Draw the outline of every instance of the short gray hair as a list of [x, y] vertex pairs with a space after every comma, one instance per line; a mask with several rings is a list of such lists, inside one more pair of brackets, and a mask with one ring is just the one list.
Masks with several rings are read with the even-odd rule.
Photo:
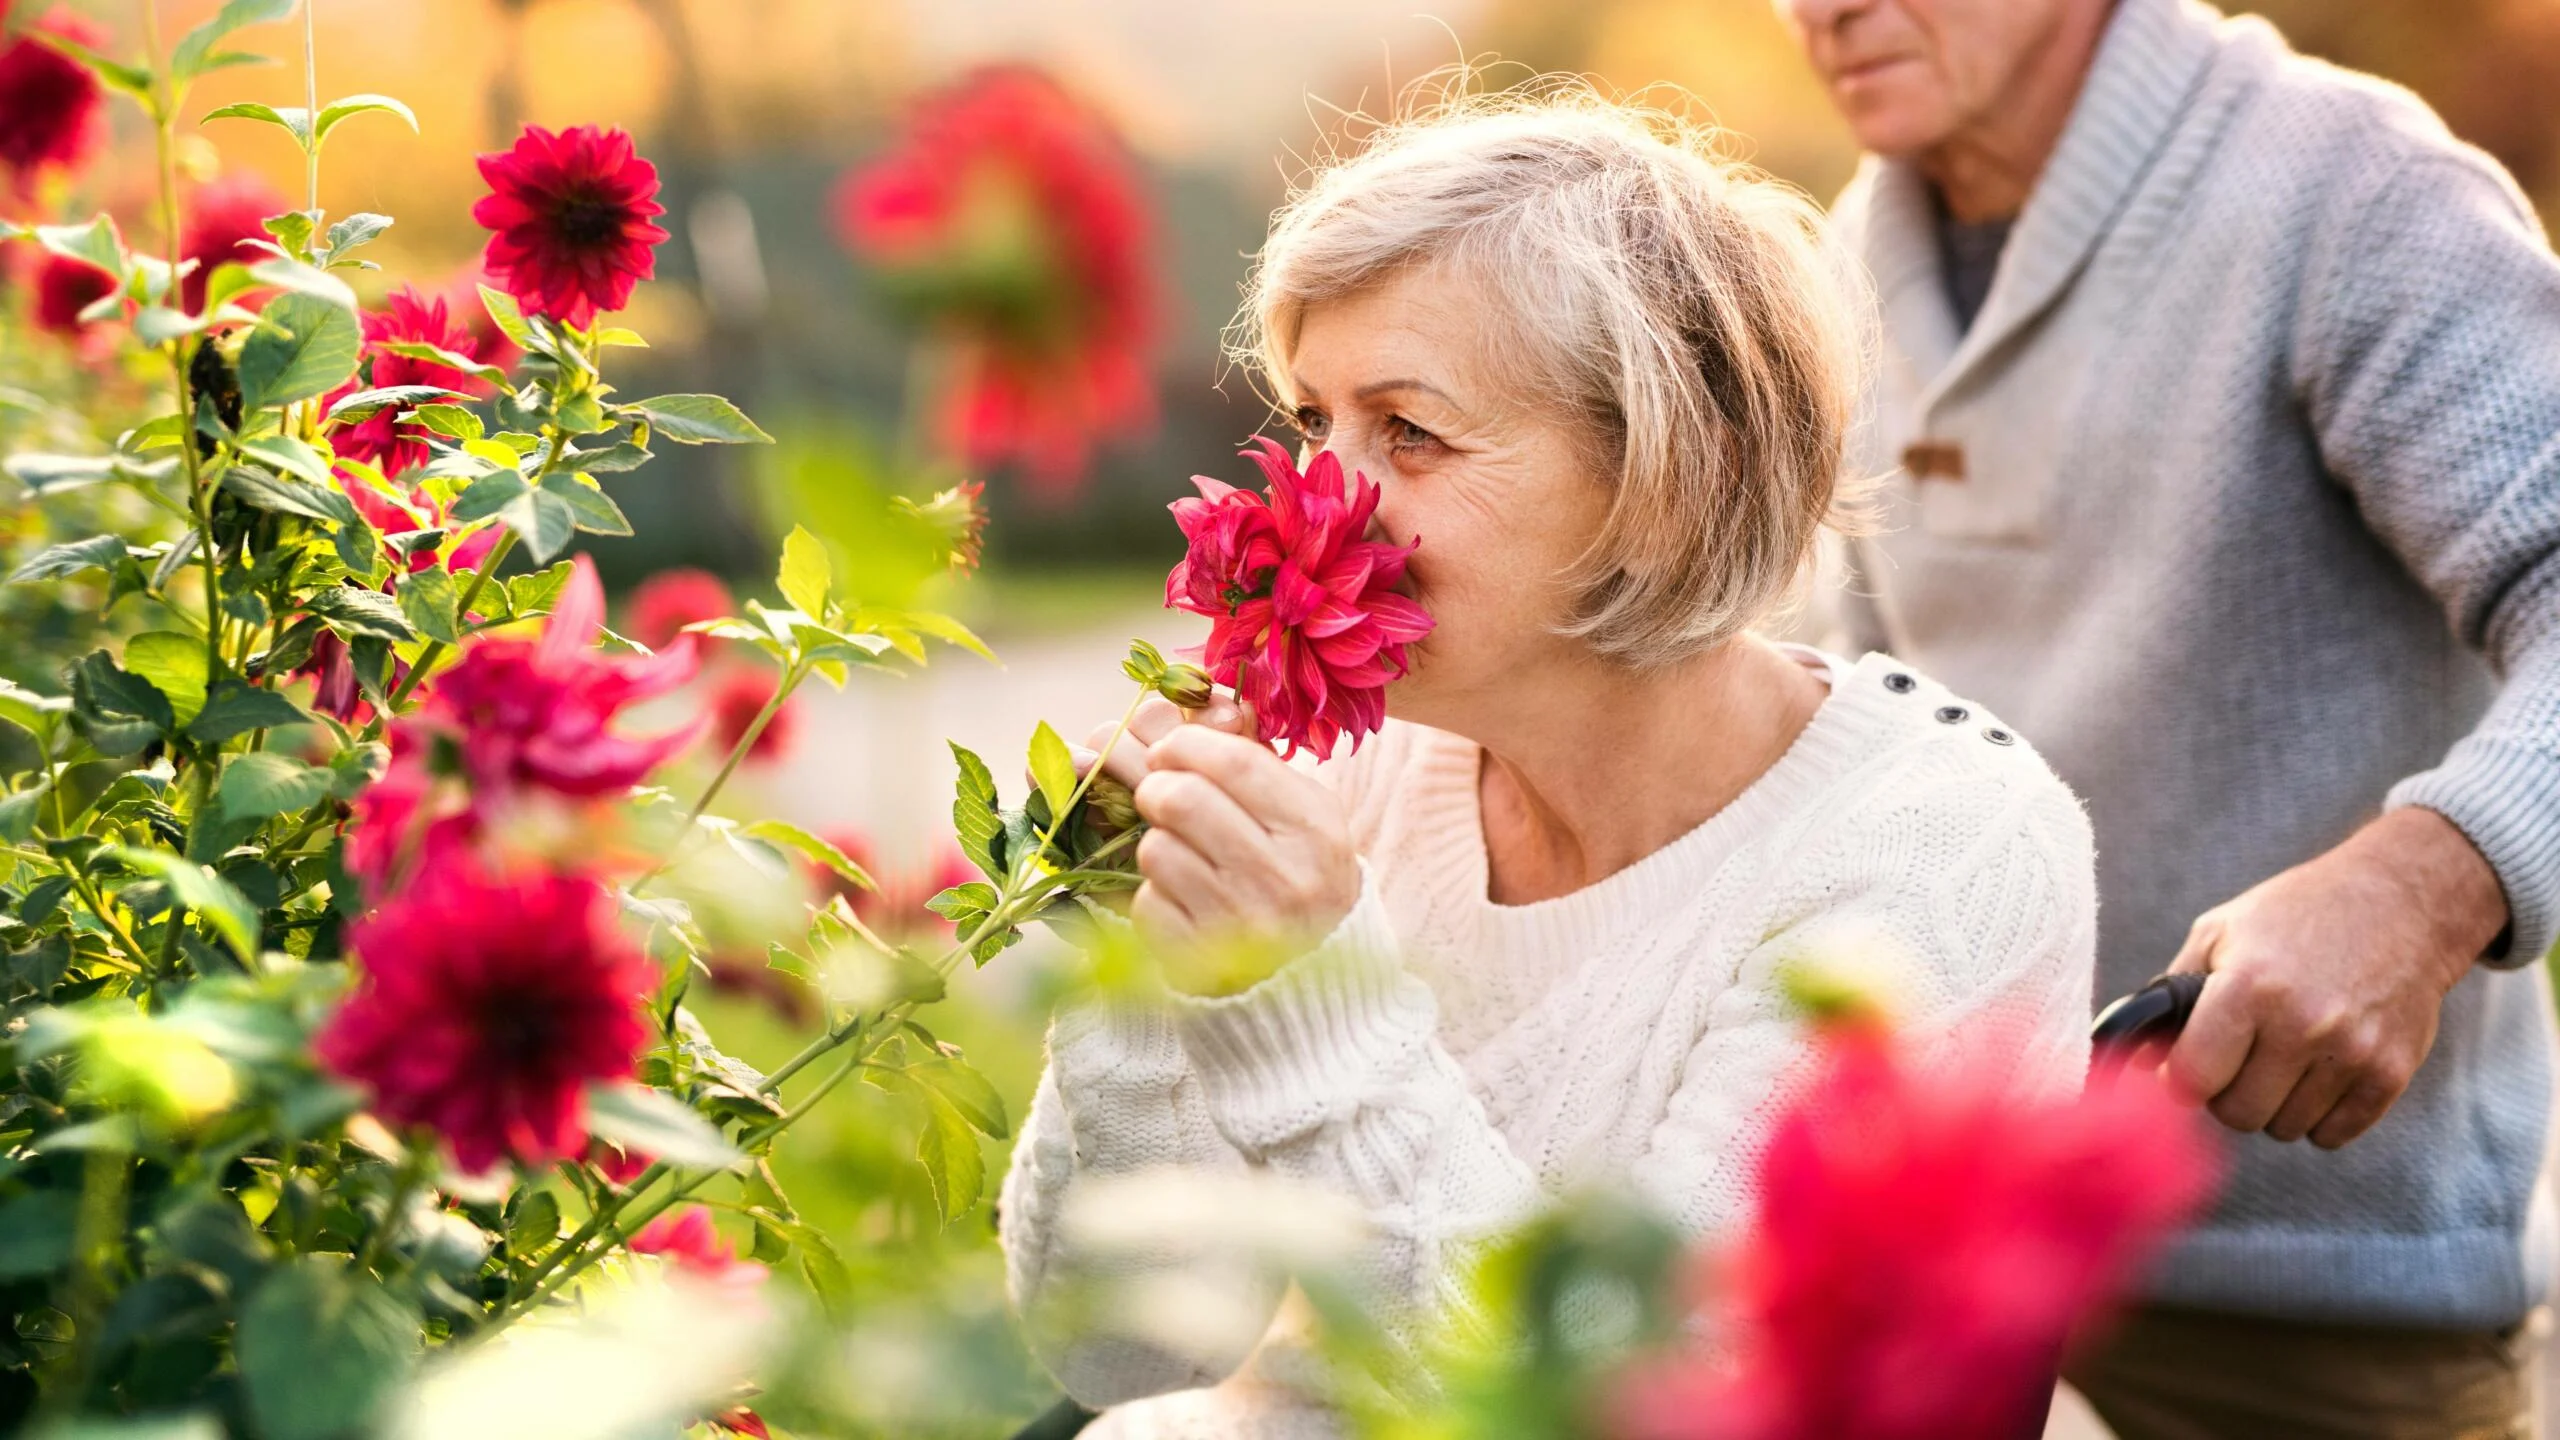
[[1463, 94], [1464, 76], [1311, 175], [1278, 211], [1249, 283], [1235, 351], [1290, 406], [1289, 358], [1306, 311], [1420, 264], [1454, 263], [1485, 285], [1505, 355], [1518, 357], [1520, 393], [1550, 397], [1613, 490], [1600, 535], [1563, 577], [1571, 600], [1560, 630], [1629, 665], [1667, 664], [1708, 650], [1787, 607], [1809, 567], [1823, 526], [1861, 528], [1869, 490], [1841, 481], [1845, 436], [1857, 410], [1866, 363], [1865, 289], [1825, 241], [1820, 211], [1799, 191], [1728, 155], [1722, 131], [1657, 108], [1611, 101], [1580, 80], [1550, 79], [1494, 95]]

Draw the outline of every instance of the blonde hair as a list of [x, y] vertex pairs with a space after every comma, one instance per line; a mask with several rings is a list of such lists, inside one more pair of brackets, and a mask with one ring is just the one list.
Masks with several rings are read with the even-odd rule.
[[1559, 630], [1628, 665], [1665, 664], [1707, 651], [1791, 604], [1826, 523], [1848, 530], [1863, 524], [1866, 487], [1841, 484], [1845, 435], [1858, 406], [1865, 361], [1862, 289], [1824, 240], [1820, 212], [1801, 192], [1726, 154], [1723, 131], [1658, 108], [1611, 101], [1580, 80], [1550, 78], [1494, 95], [1467, 94], [1470, 69], [1429, 80], [1404, 117], [1378, 126], [1353, 153], [1319, 164], [1279, 210], [1250, 278], [1233, 348], [1287, 407], [1289, 360], [1306, 310], [1427, 263], [1456, 264], [1485, 287], [1515, 392], [1553, 402], [1612, 491], [1600, 534], [1562, 577], [1569, 603]]

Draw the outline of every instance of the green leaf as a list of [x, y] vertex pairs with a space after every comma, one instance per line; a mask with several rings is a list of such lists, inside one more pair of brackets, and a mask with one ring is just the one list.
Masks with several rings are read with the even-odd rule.
[[73, 1255], [79, 1196], [72, 1190], [32, 1190], [0, 1206], [0, 1280], [17, 1280], [46, 1274], [66, 1266]]
[[102, 83], [136, 100], [148, 114], [156, 116], [159, 112], [150, 72], [146, 69], [117, 61], [67, 37], [30, 26], [19, 37], [42, 43], [77, 60], [96, 74]]
[[556, 1198], [547, 1190], [520, 1191], [522, 1197], [513, 1214], [507, 1218], [506, 1232], [509, 1251], [521, 1259], [531, 1259], [561, 1239], [561, 1211]]
[[548, 490], [536, 489], [518, 497], [499, 512], [498, 519], [517, 533], [526, 545], [530, 558], [537, 564], [547, 563], [566, 546], [576, 529], [577, 513], [566, 500]]
[[279, 472], [295, 476], [317, 485], [328, 486], [333, 484], [329, 461], [315, 448], [297, 437], [282, 434], [250, 438], [239, 443], [244, 451], [265, 460]]
[[926, 1123], [919, 1138], [918, 1159], [928, 1178], [943, 1222], [954, 1222], [975, 1207], [984, 1194], [985, 1164], [974, 1128], [940, 1093], [927, 1090]]
[[351, 316], [357, 314], [357, 304], [352, 291], [342, 279], [299, 260], [284, 258], [271, 258], [252, 265], [249, 273], [253, 281], [344, 308]]
[[259, 914], [250, 902], [228, 881], [203, 866], [178, 855], [158, 850], [124, 846], [107, 846], [98, 853], [166, 883], [173, 901], [207, 919], [245, 964], [255, 957], [259, 932]]
[[543, 479], [540, 490], [565, 502], [573, 515], [576, 530], [614, 536], [627, 536], [633, 533], [629, 522], [617, 505], [598, 488], [568, 474], [555, 473]]
[[[270, 303], [241, 350], [238, 369], [244, 407], [252, 411], [316, 397], [336, 387], [353, 374], [361, 353], [361, 329], [353, 310], [307, 294], [289, 292]], [[260, 266], [253, 273], [263, 274], [269, 267]]]
[[431, 385], [401, 385], [363, 390], [349, 394], [330, 406], [326, 418], [333, 423], [352, 424], [369, 418], [386, 409], [406, 409], [451, 398], [453, 392], [446, 387]]
[[1029, 747], [1029, 765], [1033, 779], [1048, 802], [1052, 817], [1066, 817], [1069, 800], [1077, 786], [1078, 778], [1072, 754], [1065, 742], [1044, 720], [1036, 728]]
[[[331, 521], [343, 526], [361, 523], [361, 517], [349, 497], [333, 485], [314, 483], [296, 476], [272, 474], [252, 467], [234, 466], [224, 471], [220, 486], [255, 508]], [[269, 437], [265, 442], [251, 441], [245, 445], [274, 444], [284, 437]]]
[[224, 767], [218, 793], [224, 815], [236, 819], [255, 819], [307, 809], [332, 795], [334, 776], [331, 769], [313, 766], [283, 754], [260, 752], [233, 757]]
[[477, 289], [487, 313], [503, 334], [521, 350], [531, 353], [550, 354], [551, 348], [533, 329], [512, 296], [481, 283]]
[[582, 390], [560, 398], [555, 409], [555, 420], [560, 430], [567, 435], [584, 435], [609, 429], [611, 424], [605, 419], [597, 394], [590, 390]]
[[313, 723], [312, 718], [283, 696], [231, 677], [213, 683], [200, 711], [187, 725], [189, 737], [206, 744], [219, 744], [251, 731], [286, 725]]
[[437, 565], [409, 574], [399, 581], [398, 599], [403, 615], [427, 638], [449, 644], [457, 643], [461, 639], [457, 615], [458, 592], [450, 573]]
[[988, 767], [975, 753], [954, 742], [950, 744], [958, 770], [952, 815], [955, 833], [966, 857], [990, 878], [1001, 878], [1002, 870], [993, 857], [993, 845], [1003, 830], [997, 790]]
[[110, 756], [130, 755], [175, 730], [174, 712], [167, 697], [151, 683], [120, 668], [102, 649], [85, 657], [71, 672], [74, 723], [98, 750]]
[[650, 398], [617, 407], [619, 413], [644, 419], [654, 432], [684, 444], [727, 443], [772, 444], [772, 438], [722, 396], [702, 394], [675, 394]]
[[606, 1140], [655, 1156], [667, 1163], [694, 1169], [727, 1170], [746, 1158], [702, 1115], [660, 1091], [637, 1085], [591, 1084], [586, 1091], [589, 1129]]
[[356, 115], [367, 113], [387, 113], [404, 121], [414, 134], [420, 129], [415, 115], [405, 103], [391, 97], [377, 94], [358, 94], [332, 101], [322, 107], [312, 127], [312, 143], [315, 148], [325, 143], [328, 136], [337, 126]]
[[324, 268], [331, 266], [353, 251], [371, 242], [393, 226], [392, 216], [359, 211], [331, 225], [319, 263]]
[[813, 619], [824, 617], [832, 579], [831, 564], [823, 544], [803, 526], [795, 525], [783, 542], [777, 584], [780, 593], [792, 606]]
[[927, 908], [964, 930], [976, 921], [991, 913], [1001, 898], [993, 886], [985, 882], [972, 881], [953, 886], [937, 894], [926, 902]]
[[800, 827], [783, 821], [768, 819], [745, 826], [743, 834], [791, 848], [852, 884], [867, 890], [878, 889], [872, 877], [833, 843]]
[[168, 698], [177, 725], [189, 724], [204, 707], [208, 680], [206, 645], [201, 638], [177, 632], [155, 631], [135, 635], [126, 642], [124, 668], [146, 680]]
[[267, 1440], [326, 1440], [345, 1435], [370, 1433], [408, 1373], [419, 1344], [419, 1319], [379, 1283], [334, 1255], [310, 1254], [297, 1257], [256, 1287], [242, 1309], [234, 1349], [257, 1432]]
[[381, 562], [380, 553], [381, 537], [360, 517], [352, 521], [342, 521], [332, 535], [333, 550], [354, 577], [369, 584], [378, 573]]
[[[306, 210], [285, 212], [268, 218], [263, 223], [266, 230], [282, 248], [296, 255], [308, 253], [312, 236], [321, 212]], [[254, 288], [255, 284], [243, 266], [242, 289]], [[288, 112], [271, 112], [299, 117], [306, 113], [298, 109]]]
[[404, 642], [418, 638], [416, 630], [404, 617], [394, 599], [368, 588], [339, 585], [323, 587], [306, 598], [303, 607], [327, 621], [332, 629], [347, 637], [370, 636], [394, 642]]
[[187, 33], [172, 52], [170, 65], [173, 78], [181, 87], [210, 67], [217, 45], [233, 33], [248, 26], [279, 21], [293, 14], [295, 0], [230, 0], [214, 16]]
[[547, 613], [565, 587], [574, 570], [574, 562], [562, 561], [543, 570], [510, 577], [504, 582], [511, 615], [520, 618]]
[[[504, 370], [443, 347], [421, 341], [393, 341], [378, 344], [379, 350], [406, 358], [417, 359], [456, 370], [489, 383], [502, 385], [507, 378]], [[470, 438], [476, 438], [480, 432], [475, 429]]]
[[484, 432], [482, 423], [475, 413], [462, 405], [447, 403], [430, 403], [417, 406], [410, 418], [437, 435], [456, 440], [473, 440], [481, 438]]
[[30, 690], [4, 678], [0, 678], [0, 718], [23, 729], [32, 736], [40, 736], [52, 727], [51, 717], [69, 712], [72, 703], [68, 697], [49, 696]]
[[0, 469], [38, 495], [67, 492], [116, 477], [119, 472], [118, 456], [71, 456], [30, 452], [15, 455], [0, 463]]
[[298, 148], [308, 151], [311, 143], [311, 126], [309, 111], [301, 107], [278, 107], [256, 102], [239, 102], [212, 110], [203, 117], [204, 122], [233, 118], [253, 120], [286, 130], [293, 138]]
[[509, 506], [530, 492], [531, 488], [521, 473], [513, 469], [498, 469], [479, 476], [456, 497], [448, 512], [448, 520], [457, 525], [465, 525], [500, 514]]
[[999, 1092], [981, 1073], [955, 1057], [947, 1055], [939, 1060], [909, 1067], [907, 1072], [956, 1109], [978, 1133], [1001, 1140], [1010, 1133], [1006, 1108]]
[[108, 214], [101, 213], [82, 226], [59, 225], [34, 227], [33, 235], [39, 245], [53, 254], [89, 264], [115, 278], [120, 291], [130, 274], [130, 262], [114, 221]]
[[118, 535], [103, 534], [47, 547], [27, 559], [8, 578], [12, 583], [62, 578], [90, 568], [111, 569], [128, 554], [125, 541]]

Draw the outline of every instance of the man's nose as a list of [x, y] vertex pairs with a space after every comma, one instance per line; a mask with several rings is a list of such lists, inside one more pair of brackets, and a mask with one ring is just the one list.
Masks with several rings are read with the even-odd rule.
[[1851, 15], [1871, 4], [1873, 0], [1774, 0], [1781, 17], [1808, 34], [1832, 28]]

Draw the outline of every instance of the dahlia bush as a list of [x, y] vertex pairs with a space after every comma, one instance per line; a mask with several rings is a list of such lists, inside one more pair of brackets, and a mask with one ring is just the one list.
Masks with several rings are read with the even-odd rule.
[[[0, 361], [53, 367], [0, 394], [0, 461], [52, 542], [20, 547], [6, 590], [91, 614], [77, 658], [0, 692], [0, 1431], [146, 1415], [189, 1429], [300, 1440], [378, 1432], [449, 1433], [479, 1400], [442, 1350], [552, 1365], [564, 1317], [612, 1312], [617, 1285], [653, 1273], [687, 1286], [698, 1345], [666, 1363], [667, 1385], [581, 1391], [612, 1422], [765, 1433], [732, 1369], [770, 1271], [794, 1269], [821, 1298], [844, 1292], [850, 1263], [786, 1196], [768, 1157], [812, 1107], [853, 1077], [907, 1097], [923, 1126], [911, 1144], [946, 1221], [982, 1202], [981, 1140], [1008, 1130], [997, 1090], [924, 1024], [955, 971], [992, 958], [1044, 914], [1111, 914], [1095, 898], [1127, 886], [1132, 832], [1111, 826], [1047, 726], [1031, 751], [1037, 793], [1007, 809], [986, 763], [962, 750], [956, 822], [970, 872], [881, 889], [840, 846], [789, 824], [731, 818], [717, 804], [741, 762], [776, 747], [798, 686], [925, 664], [929, 644], [985, 649], [949, 616], [864, 602], [805, 530], [785, 540], [770, 598], [737, 604], [715, 581], [643, 595], [632, 640], [606, 630], [606, 595], [578, 537], [630, 533], [612, 488], [666, 445], [764, 444], [766, 433], [720, 396], [623, 394], [611, 358], [643, 339], [615, 323], [663, 242], [656, 170], [618, 129], [531, 130], [482, 162], [480, 286], [382, 285], [364, 251], [393, 218], [317, 207], [319, 158], [341, 124], [416, 121], [395, 98], [222, 106], [202, 121], [277, 127], [303, 151], [312, 178], [298, 206], [242, 172], [188, 189], [173, 163], [190, 88], [203, 73], [253, 60], [238, 32], [290, 17], [293, 0], [232, 0], [198, 29], [125, 59], [100, 27], [51, 12], [0, 45], [0, 257], [7, 261]], [[768, 1072], [730, 1055], [687, 1002], [693, 984], [745, 952], [792, 993], [807, 1043]], [[148, 213], [65, 215], [115, 95], [137, 103], [157, 138], [157, 202]], [[964, 484], [905, 503], [905, 529], [954, 570], [974, 565], [982, 517]]]

